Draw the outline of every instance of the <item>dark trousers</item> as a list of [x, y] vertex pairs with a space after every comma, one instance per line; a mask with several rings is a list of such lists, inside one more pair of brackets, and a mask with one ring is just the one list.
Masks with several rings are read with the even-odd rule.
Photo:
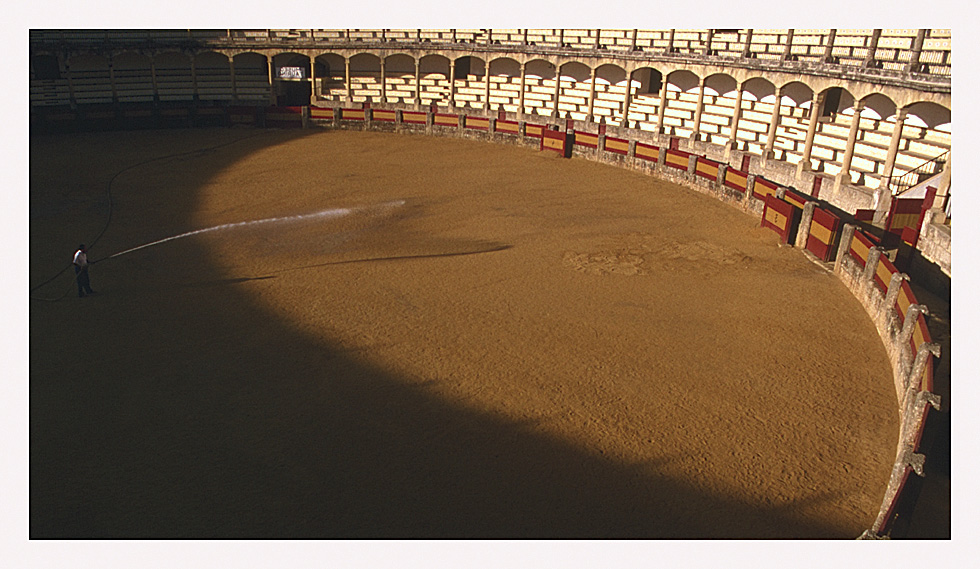
[[76, 265], [74, 267], [76, 274], [76, 278], [78, 289], [78, 293], [79, 297], [83, 297], [86, 293], [90, 294], [93, 292], [90, 286], [88, 271], [88, 267], [80, 267]]

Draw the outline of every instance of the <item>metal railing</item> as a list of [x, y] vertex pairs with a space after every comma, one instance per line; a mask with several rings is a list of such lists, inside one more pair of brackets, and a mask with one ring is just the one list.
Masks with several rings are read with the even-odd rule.
[[934, 158], [899, 176], [888, 177], [887, 186], [892, 195], [897, 196], [902, 194], [919, 184], [940, 173], [945, 166], [949, 150]]

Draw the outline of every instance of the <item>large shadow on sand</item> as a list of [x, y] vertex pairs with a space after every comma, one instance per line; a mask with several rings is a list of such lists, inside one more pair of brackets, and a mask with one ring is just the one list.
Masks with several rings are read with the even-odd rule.
[[[253, 299], [251, 287], [261, 281], [231, 278], [209, 263], [209, 252], [190, 240], [174, 245], [169, 253], [180, 261], [144, 274], [121, 262], [112, 272], [108, 262], [93, 279], [102, 294], [80, 301], [71, 295], [57, 302], [30, 303], [30, 538], [55, 538], [855, 538], [795, 513], [798, 506], [772, 507], [704, 494], [688, 481], [648, 475], [636, 465], [622, 463], [537, 431], [533, 423], [520, 423], [436, 397], [424, 388], [339, 347], [315, 339]], [[147, 225], [161, 223], [174, 212], [193, 210], [204, 173], [198, 184], [174, 189], [168, 199], [173, 210], [114, 211], [113, 216], [140, 215]], [[228, 146], [220, 155], [226, 166], [263, 146], [303, 134], [272, 133]], [[496, 255], [492, 247], [471, 254]], [[49, 276], [38, 270], [31, 283]], [[285, 273], [261, 278], [289, 278]]]

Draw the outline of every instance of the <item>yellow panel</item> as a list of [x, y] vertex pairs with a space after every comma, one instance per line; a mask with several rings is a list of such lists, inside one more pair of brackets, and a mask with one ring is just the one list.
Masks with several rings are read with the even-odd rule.
[[816, 239], [825, 244], [830, 245], [832, 240], [832, 232], [827, 228], [813, 221], [810, 228], [810, 235], [814, 236]]
[[397, 117], [394, 111], [380, 110], [375, 110], [373, 113], [373, 118], [380, 120], [393, 120]]
[[726, 176], [725, 180], [730, 183], [736, 184], [742, 188], [745, 188], [747, 183], [747, 178], [741, 175], [730, 170], [726, 171]]
[[768, 208], [766, 214], [766, 220], [773, 224], [781, 229], [785, 229], [786, 225], [786, 217], [775, 210], [771, 208]]
[[687, 167], [689, 158], [676, 155], [672, 154], [668, 154], [666, 158], [666, 163]]
[[902, 318], [904, 318], [907, 313], [909, 308], [912, 304], [905, 291], [904, 288], [899, 291], [899, 294], [897, 300], [898, 307]]
[[913, 333], [913, 345], [917, 351], [919, 347], [924, 341], [924, 337], [921, 328], [921, 324], [917, 320]]
[[606, 140], [606, 149], [612, 149], [627, 152], [629, 147], [629, 144], [625, 142]]
[[866, 261], [868, 257], [869, 252], [869, 248], [865, 245], [855, 236], [851, 244], [851, 248], [861, 259]]
[[697, 171], [703, 174], [710, 176], [717, 177], [718, 171], [718, 167], [713, 165], [705, 164], [698, 161], [697, 167]]
[[543, 146], [550, 149], [559, 150], [563, 150], [563, 141], [559, 139], [547, 138], [543, 138]]
[[451, 126], [458, 127], [458, 117], [450, 117], [440, 116], [436, 115], [434, 119], [434, 123], [438, 125], [445, 126]]
[[892, 273], [883, 262], [879, 262], [876, 271], [877, 276], [884, 282], [886, 287], [887, 287], [890, 281]]
[[636, 156], [650, 159], [655, 161], [659, 159], [659, 149], [652, 149], [638, 145], [637, 144], [635, 152]]

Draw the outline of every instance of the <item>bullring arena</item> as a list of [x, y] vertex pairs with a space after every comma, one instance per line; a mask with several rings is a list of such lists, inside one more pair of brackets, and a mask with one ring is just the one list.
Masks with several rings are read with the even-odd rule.
[[[769, 539], [949, 537], [950, 33], [943, 30], [31, 30], [30, 180], [30, 538], [514, 538]], [[94, 294], [79, 299], [70, 260], [77, 243], [88, 243]]]

